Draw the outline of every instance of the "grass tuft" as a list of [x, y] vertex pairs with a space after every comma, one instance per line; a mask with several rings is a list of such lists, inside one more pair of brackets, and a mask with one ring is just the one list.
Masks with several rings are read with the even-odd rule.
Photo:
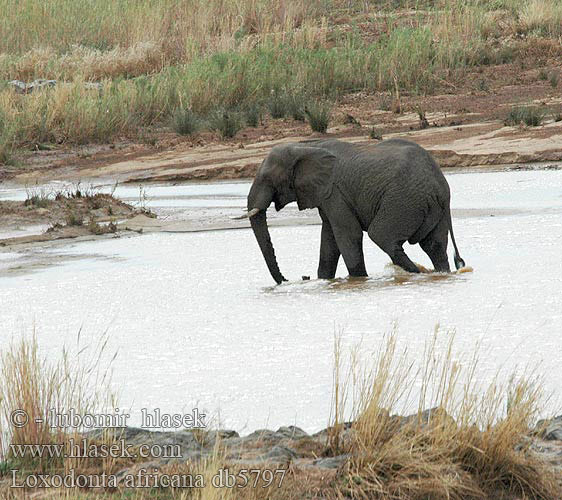
[[516, 125], [523, 124], [534, 127], [539, 126], [546, 117], [547, 113], [544, 109], [538, 106], [513, 106], [505, 120], [505, 125]]
[[173, 112], [171, 120], [171, 126], [174, 131], [179, 134], [188, 136], [196, 134], [201, 129], [201, 121], [198, 115], [193, 112], [192, 110], [179, 107]]
[[294, 120], [299, 121], [305, 121], [306, 119], [305, 110], [307, 105], [308, 97], [304, 94], [299, 92], [295, 92], [287, 95], [287, 112]]
[[305, 115], [311, 129], [316, 132], [326, 133], [332, 116], [333, 104], [327, 101], [313, 100], [307, 104], [305, 111]]
[[289, 107], [287, 96], [284, 92], [273, 91], [270, 96], [267, 102], [268, 111], [273, 119], [278, 119], [283, 118], [287, 115]]
[[218, 110], [211, 116], [210, 123], [211, 128], [219, 132], [222, 138], [233, 138], [243, 126], [243, 122], [241, 114], [239, 112], [230, 110]]
[[[468, 500], [488, 498], [533, 498], [537, 500], [561, 499], [562, 489], [553, 470], [530, 451], [530, 440], [526, 438], [544, 404], [540, 378], [530, 374], [512, 378], [506, 383], [500, 382], [499, 373], [487, 387], [477, 383], [478, 354], [466, 359], [453, 349], [454, 336], [436, 330], [434, 336], [427, 342], [422, 356], [413, 361], [407, 349], [399, 349], [396, 334], [390, 334], [370, 360], [363, 361], [357, 348], [352, 349], [347, 371], [343, 369], [341, 342], [336, 340], [331, 434], [328, 442], [333, 453], [350, 453], [350, 462], [339, 487], [342, 497], [413, 500], [422, 498]], [[345, 426], [346, 409], [351, 412], [352, 429]], [[410, 408], [418, 410], [408, 417], [397, 416]]]
[[[96, 346], [86, 346], [81, 342], [79, 333], [76, 354], [72, 355], [65, 348], [57, 361], [52, 362], [40, 356], [35, 332], [31, 338], [23, 338], [3, 347], [0, 360], [0, 462], [12, 469], [19, 469], [23, 475], [25, 471], [46, 472], [53, 471], [57, 472], [75, 470], [82, 473], [97, 461], [96, 466], [105, 471], [111, 470], [119, 459], [114, 458], [100, 459], [69, 457], [34, 457], [27, 453], [17, 457], [8, 445], [32, 444], [36, 445], [67, 444], [71, 438], [80, 443], [82, 428], [63, 428], [51, 425], [50, 414], [51, 409], [58, 413], [67, 413], [72, 410], [78, 415], [94, 414], [98, 411], [115, 407], [115, 400], [107, 390], [111, 375], [110, 371], [102, 371], [99, 367], [108, 340], [104, 336]], [[20, 427], [9, 424], [11, 416], [16, 410], [27, 416], [27, 424]]]
[[262, 122], [263, 118], [263, 113], [262, 104], [255, 102], [251, 102], [244, 108], [244, 117], [246, 125], [250, 127], [255, 128], [259, 126]]

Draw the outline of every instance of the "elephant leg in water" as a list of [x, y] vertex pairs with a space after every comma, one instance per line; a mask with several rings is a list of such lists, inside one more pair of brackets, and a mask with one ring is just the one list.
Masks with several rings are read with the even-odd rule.
[[323, 222], [321, 236], [320, 257], [318, 269], [318, 278], [323, 279], [334, 279], [339, 259], [341, 253], [338, 246], [330, 223], [328, 219], [321, 209], [318, 209]]
[[448, 233], [449, 230], [447, 218], [443, 217], [437, 225], [425, 238], [420, 241], [420, 246], [430, 258], [436, 272], [450, 272], [450, 268], [447, 255]]
[[[406, 254], [403, 248], [403, 244], [407, 241], [416, 230], [419, 225], [417, 217], [409, 217], [408, 215], [395, 210], [391, 207], [381, 207], [381, 209], [368, 228], [368, 235], [391, 259], [394, 264], [409, 272], [416, 273], [420, 272], [418, 268], [409, 258]], [[397, 223], [395, 214], [401, 214], [401, 222]]]
[[364, 259], [363, 248], [363, 230], [358, 220], [351, 210], [345, 203], [339, 193], [333, 193], [332, 197], [328, 200], [323, 208], [324, 219], [328, 219], [331, 228], [338, 248], [343, 258], [349, 273], [350, 277], [362, 277], [367, 276]]

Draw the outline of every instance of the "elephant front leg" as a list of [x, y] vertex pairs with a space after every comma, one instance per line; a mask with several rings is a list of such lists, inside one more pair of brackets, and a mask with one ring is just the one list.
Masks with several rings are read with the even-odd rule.
[[339, 205], [336, 210], [330, 211], [330, 224], [339, 250], [343, 258], [349, 273], [350, 277], [367, 277], [364, 259], [363, 248], [363, 232], [359, 222], [347, 206], [343, 205]]
[[331, 225], [329, 221], [322, 212], [320, 212], [323, 222], [322, 227], [320, 251], [320, 257], [318, 269], [318, 279], [334, 279], [340, 255], [341, 254], [336, 242]]

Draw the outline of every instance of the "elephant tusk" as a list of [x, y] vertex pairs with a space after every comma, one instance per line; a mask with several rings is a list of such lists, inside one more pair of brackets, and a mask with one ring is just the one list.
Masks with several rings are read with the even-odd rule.
[[239, 220], [253, 217], [254, 216], [258, 213], [259, 213], [260, 209], [256, 208], [255, 208], [240, 216], [231, 217], [232, 220]]

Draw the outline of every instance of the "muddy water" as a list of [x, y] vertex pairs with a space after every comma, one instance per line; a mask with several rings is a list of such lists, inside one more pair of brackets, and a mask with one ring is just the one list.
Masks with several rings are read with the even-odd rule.
[[[330, 409], [333, 333], [339, 331], [346, 346], [361, 341], [365, 351], [379, 347], [384, 334], [397, 325], [401, 343], [416, 354], [438, 322], [445, 336], [454, 328], [457, 348], [466, 353], [481, 341], [481, 378], [490, 379], [498, 368], [540, 364], [548, 390], [559, 391], [562, 370], [562, 262], [559, 255], [562, 238], [562, 171], [526, 171], [448, 175], [453, 195], [455, 235], [463, 257], [475, 272], [449, 275], [408, 275], [388, 265], [388, 258], [367, 239], [364, 243], [369, 279], [348, 280], [342, 264], [334, 281], [315, 280], [320, 228], [316, 226], [279, 227], [271, 231], [281, 269], [290, 282], [274, 287], [250, 230], [170, 234], [161, 233], [0, 254], [0, 338], [2, 342], [36, 325], [39, 341], [50, 357], [58, 354], [63, 343], [73, 345], [80, 327], [83, 341], [95, 342], [103, 331], [110, 330], [109, 352], [120, 351], [114, 365], [114, 386], [119, 387], [122, 405], [132, 409], [131, 423], [139, 423], [139, 408], [161, 408], [163, 412], [189, 411], [195, 405], [220, 415], [221, 424], [241, 431], [296, 423], [310, 432], [326, 425]], [[167, 216], [179, 218], [201, 212], [219, 218], [239, 211], [249, 184], [230, 184], [151, 187], [148, 191], [151, 207]], [[417, 246], [405, 249], [414, 260], [429, 267], [430, 262]], [[139, 188], [127, 187], [119, 194], [134, 199]], [[312, 275], [312, 281], [301, 281], [301, 275]]]

